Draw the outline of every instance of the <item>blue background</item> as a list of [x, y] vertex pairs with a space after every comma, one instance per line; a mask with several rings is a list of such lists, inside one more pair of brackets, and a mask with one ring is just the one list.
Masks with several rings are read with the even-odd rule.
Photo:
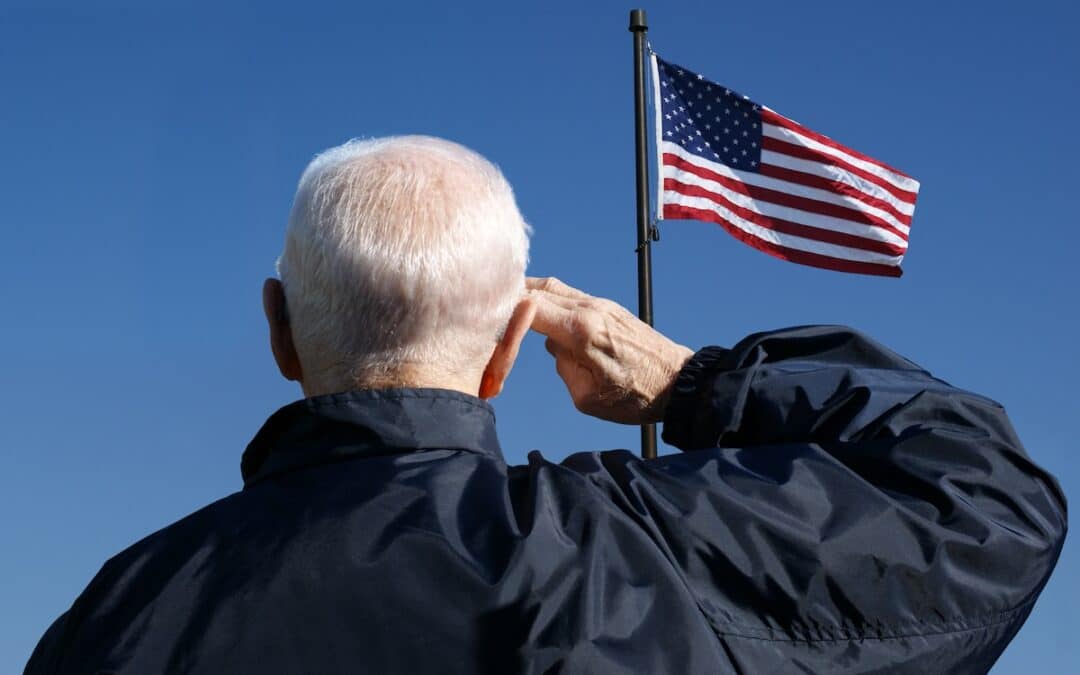
[[[49, 622], [65, 609], [107, 558], [152, 531], [240, 487], [239, 453], [268, 414], [299, 395], [296, 387], [279, 379], [267, 348], [258, 292], [278, 253], [295, 181], [314, 152], [356, 136], [427, 132], [465, 143], [498, 162], [515, 186], [522, 210], [535, 228], [530, 269], [635, 306], [631, 47], [626, 3], [505, 3], [326, 7], [106, 4], [91, 8], [0, 5], [0, 352], [5, 386], [0, 389], [0, 508], [4, 549], [0, 562], [0, 672], [18, 672]], [[912, 174], [923, 183], [902, 280], [852, 276], [783, 263], [736, 242], [713, 224], [665, 222], [654, 256], [657, 327], [686, 345], [730, 344], [749, 332], [799, 323], [843, 323], [858, 326], [946, 379], [1003, 401], [1033, 457], [1057, 475], [1075, 500], [1080, 484], [1073, 441], [1080, 414], [1077, 396], [1076, 212], [1080, 51], [1072, 31], [1080, 18], [1074, 3], [1014, 3], [800, 3], [666, 2], [647, 7], [656, 51], [828, 135]], [[507, 460], [517, 463], [534, 447], [557, 459], [571, 450], [637, 446], [638, 431], [582, 417], [574, 411], [539, 339], [533, 336], [496, 406]], [[1066, 672], [1080, 660], [1075, 630], [1080, 568], [1074, 536], [1032, 616], [994, 673]]]

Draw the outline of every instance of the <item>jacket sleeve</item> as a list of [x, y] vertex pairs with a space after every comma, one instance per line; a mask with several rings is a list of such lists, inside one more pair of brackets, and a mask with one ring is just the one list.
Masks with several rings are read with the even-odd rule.
[[681, 372], [665, 418], [663, 439], [686, 452], [643, 461], [626, 452], [602, 453], [603, 468], [592, 476], [644, 528], [678, 570], [717, 634], [732, 641], [728, 651], [752, 672], [780, 658], [815, 672], [838, 670], [847, 658], [896, 667], [888, 672], [982, 672], [988, 669], [1025, 619], [1060, 554], [1066, 528], [1066, 502], [1055, 480], [1029, 459], [998, 403], [953, 387], [855, 331], [833, 327], [805, 327], [751, 335], [731, 349], [711, 347], [699, 351]]

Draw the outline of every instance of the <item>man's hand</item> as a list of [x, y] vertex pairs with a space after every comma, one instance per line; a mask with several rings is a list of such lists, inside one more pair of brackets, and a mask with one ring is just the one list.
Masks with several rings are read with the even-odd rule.
[[553, 278], [530, 278], [526, 282], [536, 306], [532, 329], [547, 336], [546, 348], [556, 358], [556, 370], [565, 383], [578, 411], [606, 420], [628, 424], [644, 424], [661, 420], [676, 377], [694, 351], [676, 344], [643, 322], [617, 303], [588, 295]]

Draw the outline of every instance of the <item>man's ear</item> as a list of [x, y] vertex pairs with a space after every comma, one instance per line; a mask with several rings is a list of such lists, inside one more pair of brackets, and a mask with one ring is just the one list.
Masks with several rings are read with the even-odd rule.
[[289, 320], [286, 308], [284, 291], [280, 280], [269, 278], [264, 282], [262, 294], [264, 312], [269, 326], [271, 349], [282, 376], [291, 381], [302, 382], [302, 371], [298, 355], [293, 342]]
[[493, 398], [500, 393], [517, 357], [521, 343], [531, 327], [537, 309], [534, 302], [528, 295], [517, 305], [501, 338], [495, 348], [482, 376], [478, 394], [483, 399]]

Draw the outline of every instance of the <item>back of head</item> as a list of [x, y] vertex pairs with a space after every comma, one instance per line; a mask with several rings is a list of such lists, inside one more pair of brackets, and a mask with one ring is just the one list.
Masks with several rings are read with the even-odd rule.
[[317, 156], [302, 175], [289, 220], [284, 251], [277, 265], [285, 293], [293, 339], [304, 373], [305, 388], [324, 393], [374, 385], [408, 385], [402, 373], [433, 372], [452, 374], [482, 368], [524, 290], [524, 274], [528, 250], [528, 227], [517, 208], [510, 186], [495, 166], [470, 149], [424, 135], [348, 141]]

